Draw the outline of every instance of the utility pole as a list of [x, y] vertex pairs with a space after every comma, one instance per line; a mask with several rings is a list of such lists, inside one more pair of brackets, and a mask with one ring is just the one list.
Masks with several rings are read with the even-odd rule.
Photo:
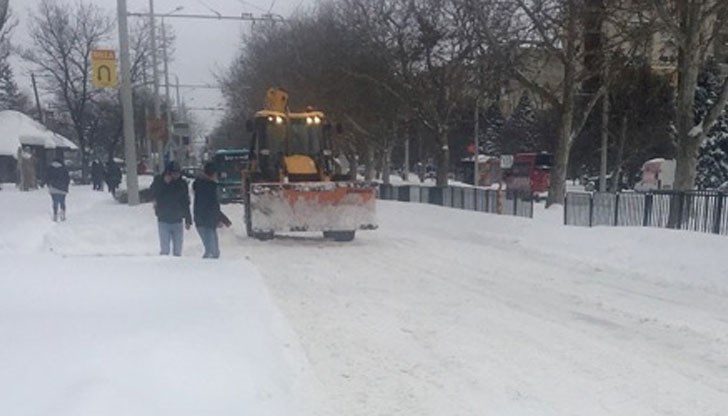
[[607, 184], [608, 154], [609, 126], [610, 105], [609, 104], [609, 94], [607, 90], [602, 99], [602, 109], [601, 132], [601, 153], [599, 185], [599, 192], [607, 192]]
[[405, 140], [404, 147], [404, 179], [405, 181], [409, 181], [410, 166], [410, 141], [409, 132], [406, 132], [407, 136]]
[[169, 145], [175, 145], [175, 152], [171, 152], [171, 160], [178, 160], [177, 154], [178, 148], [177, 143], [173, 143], [172, 128], [172, 115], [171, 113], [172, 109], [170, 95], [170, 93], [168, 59], [167, 46], [167, 41], [164, 17], [161, 18], [162, 27], [161, 25], [163, 48], [163, 66], [165, 86], [166, 116], [166, 143]]
[[[149, 14], [151, 34], [151, 42], [154, 90], [153, 103], [153, 117], [155, 121], [159, 119], [161, 113], [160, 108], [158, 63], [156, 33], [156, 24], [154, 12], [154, 0], [149, 0]], [[164, 159], [163, 155], [164, 151], [164, 147], [161, 136], [155, 141], [158, 154], [158, 172], [162, 172], [164, 169]], [[125, 14], [125, 20], [127, 15]]]
[[134, 118], [132, 98], [131, 73], [128, 33], [127, 14], [127, 7], [126, 0], [117, 0], [118, 25], [119, 29], [121, 82], [120, 91], [123, 113], [123, 126], [127, 187], [127, 197], [129, 206], [134, 206], [140, 204], [137, 172], [136, 143], [134, 129]]
[[475, 102], [474, 113], [474, 145], [475, 149], [474, 156], [474, 168], [473, 166], [474, 179], [473, 183], [475, 187], [479, 186], [479, 98], [476, 98]]
[[177, 75], [175, 75], [176, 85], [176, 106], [179, 112], [181, 113], [180, 108], [180, 86], [179, 79]]
[[31, 73], [32, 86], [33, 88], [36, 105], [38, 113], [38, 119], [41, 123], [45, 125], [45, 117], [42, 111], [41, 105], [40, 102], [39, 97], [36, 80], [34, 73]]

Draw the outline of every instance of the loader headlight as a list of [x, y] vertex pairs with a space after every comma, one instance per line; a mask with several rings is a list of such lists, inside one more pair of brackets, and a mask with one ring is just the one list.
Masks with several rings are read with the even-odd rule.
[[316, 124], [320, 124], [321, 122], [321, 121], [320, 117], [316, 116], [313, 119], [314, 123]]
[[275, 120], [276, 124], [282, 124], [284, 120], [283, 121], [283, 117], [279, 116], [276, 116]]
[[268, 118], [267, 118], [269, 122], [274, 122], [275, 120], [276, 119], [272, 116], [268, 116]]
[[308, 125], [313, 124], [314, 121], [312, 117], [306, 117], [306, 124]]

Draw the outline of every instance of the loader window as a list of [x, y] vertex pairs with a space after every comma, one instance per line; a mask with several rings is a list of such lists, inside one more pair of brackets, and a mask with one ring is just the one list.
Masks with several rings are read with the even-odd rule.
[[260, 145], [260, 149], [267, 149], [271, 152], [268, 154], [272, 156], [284, 152], [284, 147], [286, 135], [286, 127], [285, 123], [281, 124], [267, 123], [266, 126], [264, 143]]
[[314, 155], [320, 153], [322, 138], [322, 125], [306, 125], [305, 120], [291, 119], [290, 132], [291, 132], [289, 150], [291, 154]]

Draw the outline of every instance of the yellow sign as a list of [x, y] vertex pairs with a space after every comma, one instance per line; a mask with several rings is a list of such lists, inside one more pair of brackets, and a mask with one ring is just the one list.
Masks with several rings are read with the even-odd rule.
[[117, 86], [116, 61], [115, 50], [107, 50], [97, 49], [92, 51], [92, 84], [97, 88], [113, 88]]

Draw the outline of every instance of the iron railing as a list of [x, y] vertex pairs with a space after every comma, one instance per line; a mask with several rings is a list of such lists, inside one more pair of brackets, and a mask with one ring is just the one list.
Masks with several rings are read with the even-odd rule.
[[391, 200], [407, 202], [427, 203], [447, 207], [481, 212], [532, 218], [534, 209], [533, 200], [515, 192], [500, 191], [487, 189], [478, 189], [470, 187], [459, 187], [455, 186], [439, 187], [412, 185], [395, 186], [382, 184], [380, 187], [379, 198], [385, 200]]
[[655, 191], [646, 193], [630, 192], [614, 193], [567, 192], [564, 215], [565, 225], [588, 226], [643, 226], [678, 229], [728, 235], [728, 194], [709, 191]]

